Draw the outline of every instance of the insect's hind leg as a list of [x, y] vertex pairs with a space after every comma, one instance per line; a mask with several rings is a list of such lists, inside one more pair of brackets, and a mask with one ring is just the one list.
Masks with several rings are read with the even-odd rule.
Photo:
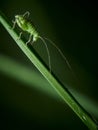
[[29, 37], [29, 39], [26, 43], [26, 45], [31, 42], [32, 38], [32, 34], [30, 34]]

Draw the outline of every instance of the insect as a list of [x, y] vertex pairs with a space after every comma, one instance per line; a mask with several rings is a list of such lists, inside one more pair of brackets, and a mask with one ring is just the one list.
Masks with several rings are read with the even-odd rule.
[[[22, 15], [15, 15], [15, 21], [13, 21], [13, 29], [14, 29], [16, 24], [24, 31], [28, 32], [29, 34], [29, 38], [27, 42], [26, 41], [26, 45], [31, 42], [32, 38], [33, 36], [33, 42], [32, 40], [33, 44], [35, 41], [36, 43], [38, 39], [42, 40], [42, 41], [44, 44], [46, 48], [48, 56], [49, 68], [51, 73], [51, 68], [50, 55], [48, 47], [45, 40], [49, 41], [58, 51], [63, 58], [67, 64], [70, 70], [72, 70], [72, 69], [67, 59], [62, 52], [54, 43], [54, 41], [53, 43], [50, 39], [41, 37], [37, 31], [36, 30], [32, 23], [28, 20], [28, 18], [30, 14], [28, 11], [26, 12]], [[19, 36], [19, 38], [21, 38], [22, 32], [21, 32]]]

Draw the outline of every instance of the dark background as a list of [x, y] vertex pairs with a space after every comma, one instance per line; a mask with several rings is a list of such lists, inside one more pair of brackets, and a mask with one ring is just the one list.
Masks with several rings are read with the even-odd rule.
[[[81, 92], [91, 98], [94, 102], [98, 102], [98, 95], [97, 97], [98, 90], [97, 71], [98, 37], [98, 2], [93, 0], [91, 1], [84, 0], [80, 1], [68, 0], [64, 1], [62, 0], [58, 1], [48, 0], [50, 1], [40, 0], [15, 0], [17, 1], [9, 0], [1, 0], [0, 5], [0, 10], [7, 16], [10, 21], [13, 19], [16, 14], [22, 14], [27, 11], [30, 11], [30, 16], [34, 23], [39, 33], [43, 36], [48, 37], [55, 42], [64, 53], [69, 61], [75, 73], [80, 80], [80, 87], [73, 85], [75, 89], [79, 90]], [[23, 85], [12, 79], [2, 74], [0, 80], [2, 85], [1, 92], [1, 101], [0, 99], [1, 105], [1, 122], [0, 126], [4, 129], [38, 129], [36, 128], [43, 129], [66, 129], [64, 128], [71, 129], [87, 129], [85, 125], [80, 120], [70, 109], [67, 105], [62, 104], [34, 90], [32, 92]], [[32, 66], [30, 62], [17, 46], [2, 26], [0, 24], [0, 54], [7, 55], [20, 62], [27, 65], [28, 67]], [[52, 46], [51, 48], [49, 44], [52, 62], [52, 64], [55, 74], [60, 76], [62, 81], [64, 82], [64, 76], [66, 76], [63, 71], [63, 65], [60, 64], [63, 62], [58, 62], [58, 59], [52, 51]], [[40, 50], [40, 54], [45, 58], [44, 56], [46, 52], [40, 49], [42, 45], [36, 45], [35, 49]], [[69, 85], [70, 84], [68, 80]]]

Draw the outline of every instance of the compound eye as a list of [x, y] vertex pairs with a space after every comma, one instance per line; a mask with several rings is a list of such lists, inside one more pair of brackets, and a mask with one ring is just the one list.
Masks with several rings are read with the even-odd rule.
[[18, 18], [18, 15], [16, 15], [15, 18]]

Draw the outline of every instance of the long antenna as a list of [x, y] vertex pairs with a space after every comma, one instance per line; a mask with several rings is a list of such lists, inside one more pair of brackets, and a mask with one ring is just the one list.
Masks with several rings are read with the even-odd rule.
[[26, 14], [28, 18], [30, 14], [29, 10], [28, 12], [27, 10], [23, 15], [23, 17], [26, 17]]
[[56, 44], [51, 40], [45, 37], [43, 38], [45, 39], [51, 43], [51, 45], [53, 45], [57, 50], [63, 58], [71, 71], [76, 78], [76, 75], [75, 75], [71, 66], [69, 62], [62, 52]]
[[47, 45], [44, 39], [40, 36], [38, 36], [42, 41], [44, 44], [46, 48], [48, 56], [48, 59], [50, 72], [51, 74], [51, 63], [49, 50]]
[[59, 48], [53, 41], [45, 37], [44, 38], [50, 42], [58, 51], [63, 58], [67, 64], [70, 70], [72, 70], [72, 68], [70, 64], [67, 59]]

